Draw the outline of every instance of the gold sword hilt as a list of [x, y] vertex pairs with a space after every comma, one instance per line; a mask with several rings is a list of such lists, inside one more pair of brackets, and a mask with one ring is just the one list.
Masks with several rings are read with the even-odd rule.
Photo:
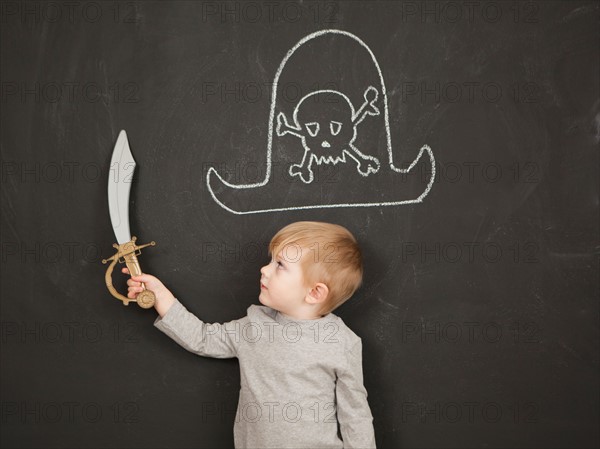
[[105, 264], [109, 261], [112, 261], [107, 268], [105, 275], [105, 279], [106, 285], [110, 293], [116, 298], [122, 301], [126, 307], [130, 301], [137, 302], [139, 306], [145, 309], [152, 308], [156, 299], [153, 291], [147, 290], [143, 282], [141, 285], [144, 290], [134, 299], [129, 298], [119, 293], [112, 284], [112, 272], [117, 262], [126, 264], [131, 276], [142, 274], [142, 272], [136, 255], [141, 255], [141, 249], [150, 246], [156, 246], [155, 241], [139, 246], [135, 244], [137, 237], [133, 236], [130, 241], [122, 244], [112, 244], [117, 251], [113, 256], [107, 259], [103, 259], [101, 263]]

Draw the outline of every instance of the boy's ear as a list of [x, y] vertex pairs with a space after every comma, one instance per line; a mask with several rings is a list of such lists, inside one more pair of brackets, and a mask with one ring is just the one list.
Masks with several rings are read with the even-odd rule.
[[309, 292], [307, 296], [307, 300], [311, 303], [320, 303], [324, 302], [327, 298], [329, 294], [329, 288], [323, 283], [316, 283], [313, 287]]

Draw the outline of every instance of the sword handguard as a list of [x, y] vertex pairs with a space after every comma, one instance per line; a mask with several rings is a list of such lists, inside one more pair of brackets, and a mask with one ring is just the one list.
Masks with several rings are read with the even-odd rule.
[[137, 302], [139, 306], [145, 309], [151, 308], [155, 302], [155, 296], [153, 292], [146, 289], [142, 282], [141, 285], [144, 290], [138, 294], [137, 299], [132, 299], [119, 293], [112, 284], [112, 272], [117, 262], [126, 264], [129, 270], [131, 276], [142, 274], [141, 268], [137, 259], [137, 255], [141, 254], [141, 249], [150, 246], [155, 246], [156, 243], [153, 241], [147, 244], [137, 246], [135, 243], [138, 237], [132, 236], [131, 241], [121, 244], [112, 244], [117, 251], [113, 256], [107, 259], [103, 259], [101, 263], [105, 264], [109, 261], [112, 261], [107, 268], [105, 275], [105, 279], [106, 285], [111, 295], [120, 300], [121, 300], [126, 307], [130, 301]]

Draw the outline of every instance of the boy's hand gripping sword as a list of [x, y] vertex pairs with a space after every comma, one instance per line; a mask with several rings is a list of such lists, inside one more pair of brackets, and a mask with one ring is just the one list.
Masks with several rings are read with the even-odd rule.
[[102, 260], [103, 265], [112, 260], [108, 267], [105, 276], [106, 285], [111, 294], [116, 298], [122, 301], [126, 307], [130, 301], [136, 302], [144, 309], [151, 308], [155, 302], [155, 295], [142, 284], [143, 291], [138, 295], [136, 299], [132, 299], [118, 293], [112, 284], [112, 271], [117, 262], [125, 262], [132, 276], [142, 274], [136, 255], [141, 254], [141, 248], [156, 245], [154, 241], [140, 246], [136, 245], [137, 236], [131, 237], [129, 223], [129, 200], [131, 183], [136, 164], [131, 153], [126, 133], [123, 129], [119, 135], [113, 151], [108, 180], [108, 199], [110, 216], [113, 229], [118, 243], [112, 245], [117, 251], [111, 258]]

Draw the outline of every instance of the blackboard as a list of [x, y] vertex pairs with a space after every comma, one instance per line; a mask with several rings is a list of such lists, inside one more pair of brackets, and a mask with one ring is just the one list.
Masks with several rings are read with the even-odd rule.
[[[267, 245], [275, 231], [292, 221], [313, 220], [339, 223], [353, 232], [363, 249], [365, 268], [364, 286], [336, 312], [363, 340], [364, 376], [379, 448], [455, 447], [599, 447], [598, 330], [598, 145], [600, 138], [598, 2], [585, 1], [542, 2], [482, 1], [215, 2], [97, 1], [70, 2], [8, 1], [1, 3], [1, 149], [2, 153], [1, 284], [1, 446], [29, 448], [72, 447], [83, 448], [230, 447], [240, 379], [237, 360], [202, 359], [185, 351], [152, 326], [157, 312], [123, 305], [106, 291], [103, 260], [114, 253], [106, 190], [112, 150], [120, 130], [126, 130], [137, 165], [130, 195], [131, 230], [140, 243], [157, 242], [139, 256], [143, 270], [159, 277], [190, 310], [209, 323], [241, 318], [250, 304], [258, 304], [259, 268], [268, 260]], [[320, 89], [333, 110], [375, 106], [380, 113], [354, 117], [355, 148], [379, 161], [379, 171], [362, 176], [352, 159], [337, 164], [313, 163], [311, 183], [288, 171], [303, 158], [302, 137], [295, 135], [294, 111], [303, 97]], [[318, 119], [332, 122], [321, 102], [310, 103]], [[125, 276], [114, 274], [114, 287], [125, 292]], [[370, 104], [367, 86], [374, 86], [378, 99]], [[266, 170], [270, 141], [272, 170]], [[279, 112], [286, 118], [277, 133]]]

